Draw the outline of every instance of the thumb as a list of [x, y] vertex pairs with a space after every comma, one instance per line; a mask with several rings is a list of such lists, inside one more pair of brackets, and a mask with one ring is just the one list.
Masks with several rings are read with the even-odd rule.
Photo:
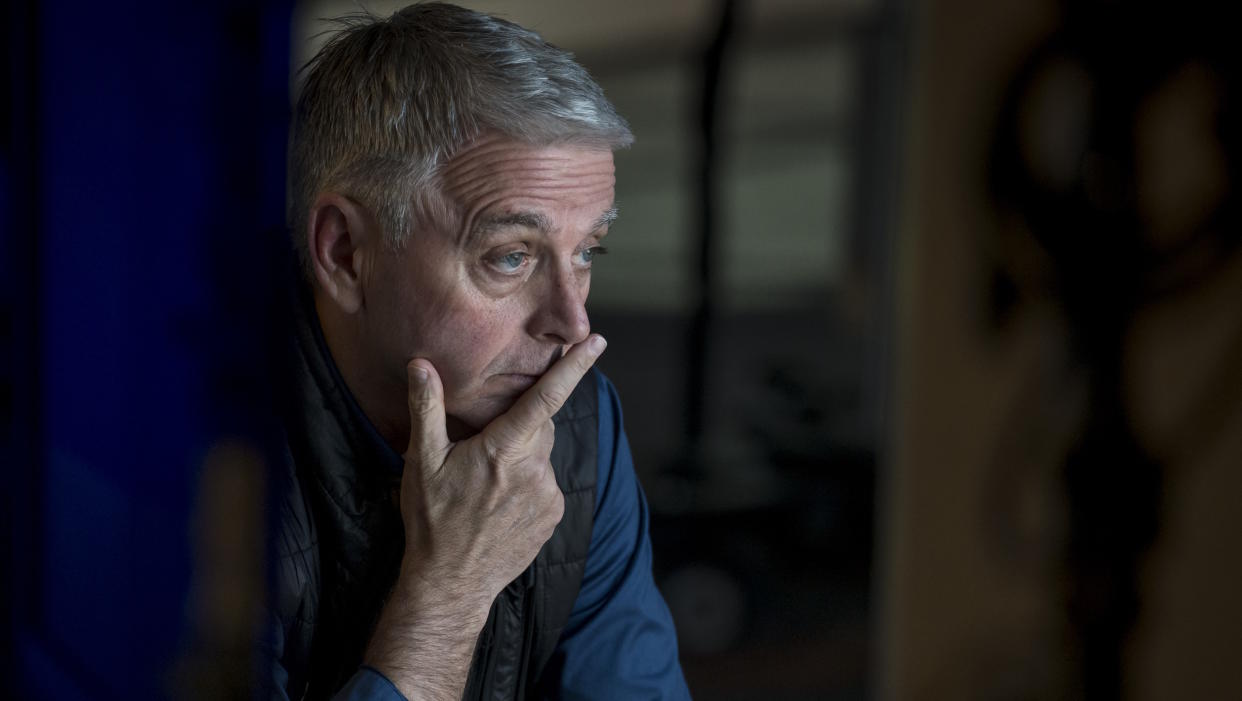
[[407, 364], [408, 392], [407, 396], [410, 415], [410, 431], [408, 448], [406, 454], [407, 462], [413, 460], [424, 469], [436, 470], [441, 466], [451, 445], [447, 435], [442, 385], [436, 371], [430, 362], [424, 359], [414, 359]]

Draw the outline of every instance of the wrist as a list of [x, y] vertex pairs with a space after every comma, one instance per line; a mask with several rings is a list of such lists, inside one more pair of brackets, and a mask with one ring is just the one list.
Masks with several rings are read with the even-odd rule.
[[452, 581], [438, 578], [418, 567], [408, 566], [404, 563], [370, 639], [363, 662], [387, 678], [409, 699], [458, 699], [464, 688], [477, 639], [486, 621], [491, 602], [478, 592], [453, 585]]
[[464, 581], [426, 566], [407, 554], [403, 560], [397, 579], [390, 593], [389, 600], [400, 598], [408, 614], [421, 620], [438, 621], [469, 630], [470, 634], [476, 636], [485, 623], [496, 594], [487, 592], [475, 581]]

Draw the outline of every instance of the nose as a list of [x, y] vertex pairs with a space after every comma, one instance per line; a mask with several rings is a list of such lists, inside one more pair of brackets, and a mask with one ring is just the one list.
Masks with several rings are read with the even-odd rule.
[[534, 302], [534, 312], [531, 318], [531, 335], [540, 340], [563, 345], [573, 345], [586, 339], [590, 332], [589, 319], [584, 305], [589, 289], [589, 277], [580, 277], [570, 268], [556, 266], [547, 270], [547, 277]]

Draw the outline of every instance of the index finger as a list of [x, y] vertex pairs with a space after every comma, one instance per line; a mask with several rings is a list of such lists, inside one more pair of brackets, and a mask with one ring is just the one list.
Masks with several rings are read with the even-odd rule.
[[584, 341], [575, 345], [542, 376], [537, 382], [526, 391], [508, 411], [495, 419], [486, 431], [495, 437], [514, 441], [523, 441], [536, 433], [561, 407], [607, 345], [606, 339], [597, 334], [593, 334]]

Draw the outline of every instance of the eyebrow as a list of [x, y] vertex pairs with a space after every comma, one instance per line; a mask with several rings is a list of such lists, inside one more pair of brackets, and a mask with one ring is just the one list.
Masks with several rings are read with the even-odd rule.
[[[544, 235], [549, 235], [553, 227], [547, 217], [540, 212], [525, 211], [481, 216], [471, 229], [468, 241], [478, 241], [498, 230], [511, 227], [518, 227], [536, 230]], [[590, 231], [594, 232], [615, 222], [618, 217], [618, 207], [612, 206], [593, 222]]]
[[551, 224], [543, 214], [536, 212], [516, 212], [510, 213], [483, 216], [475, 224], [471, 233], [471, 239], [481, 238], [497, 230], [512, 227], [519, 227], [537, 230], [545, 235], [551, 232]]
[[616, 206], [612, 206], [606, 211], [593, 223], [591, 231], [593, 232], [612, 224], [618, 219], [618, 209]]

